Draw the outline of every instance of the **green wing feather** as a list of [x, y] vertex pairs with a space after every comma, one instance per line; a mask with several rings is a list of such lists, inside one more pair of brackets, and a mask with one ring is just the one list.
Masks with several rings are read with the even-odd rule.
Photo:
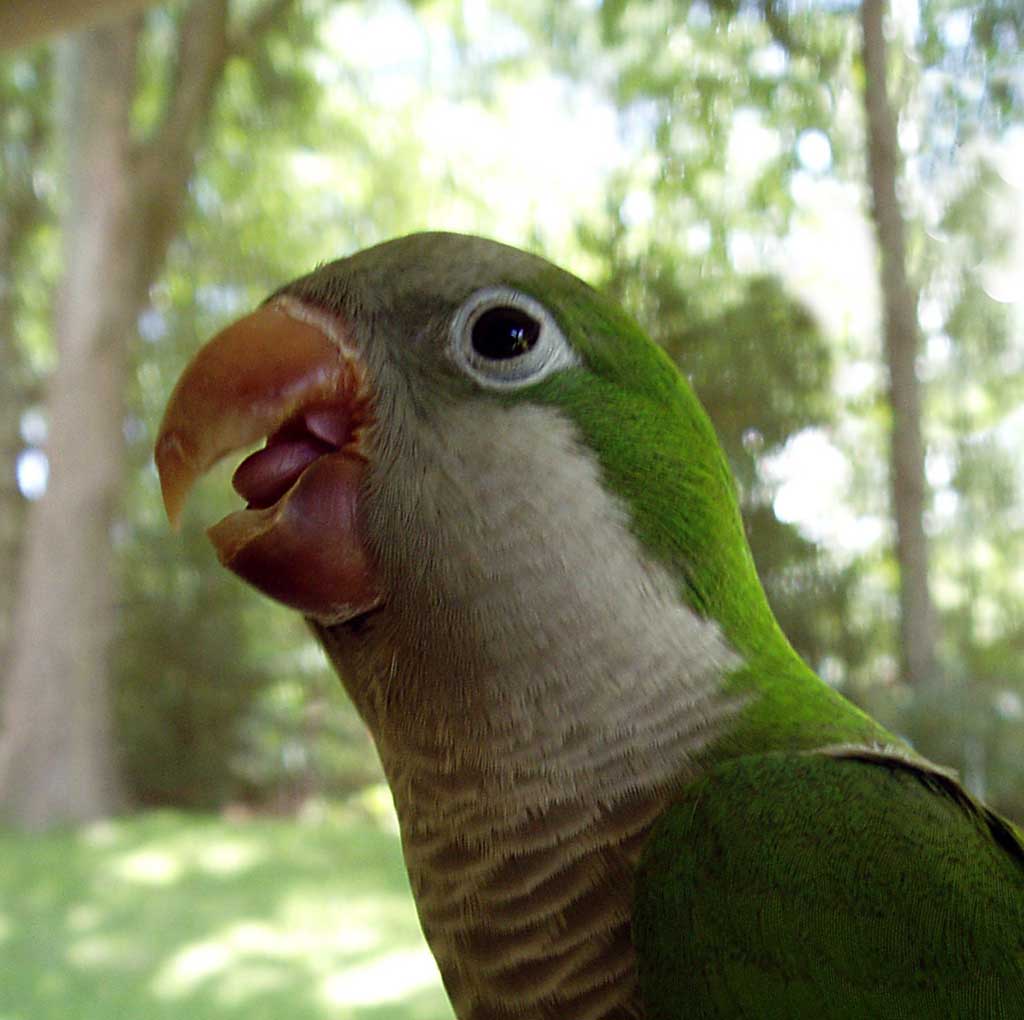
[[639, 870], [634, 928], [647, 1020], [801, 1020], [1016, 1020], [1024, 1017], [1024, 843], [1018, 829], [971, 798], [953, 778], [926, 765], [866, 750], [751, 755], [723, 763], [694, 784], [657, 825]]

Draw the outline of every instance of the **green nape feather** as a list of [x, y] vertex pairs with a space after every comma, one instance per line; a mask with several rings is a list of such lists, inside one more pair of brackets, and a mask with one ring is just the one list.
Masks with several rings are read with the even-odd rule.
[[944, 772], [881, 753], [756, 754], [723, 763], [693, 785], [657, 826], [639, 871], [633, 928], [648, 1020], [1015, 1020], [1024, 1016], [1024, 849], [1019, 831], [978, 803]]
[[756, 573], [739, 510], [734, 481], [708, 415], [676, 366], [619, 307], [574, 277], [551, 266], [535, 277], [510, 281], [546, 303], [585, 360], [585, 368], [558, 373], [528, 391], [530, 400], [550, 403], [573, 420], [588, 448], [598, 456], [606, 485], [628, 506], [630, 525], [645, 549], [679, 579], [681, 593], [693, 610], [715, 621], [746, 664], [727, 679], [727, 693], [745, 699], [747, 706], [723, 741], [709, 749], [709, 759], [770, 749], [809, 749], [835, 743], [899, 743], [894, 736], [818, 679], [793, 650], [774, 617]]

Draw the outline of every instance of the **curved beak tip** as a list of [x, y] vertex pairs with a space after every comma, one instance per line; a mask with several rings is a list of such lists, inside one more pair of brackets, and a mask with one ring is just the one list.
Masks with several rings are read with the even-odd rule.
[[160, 481], [163, 504], [169, 523], [175, 532], [180, 531], [182, 514], [189, 493], [195, 481], [196, 473], [190, 462], [181, 439], [176, 432], [161, 434], [156, 447], [154, 457]]

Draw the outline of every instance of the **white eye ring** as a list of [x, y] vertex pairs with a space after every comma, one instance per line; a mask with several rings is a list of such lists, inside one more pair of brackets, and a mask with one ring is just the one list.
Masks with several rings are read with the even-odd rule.
[[549, 311], [535, 299], [512, 288], [493, 286], [475, 292], [459, 308], [450, 325], [449, 353], [462, 370], [482, 386], [494, 389], [513, 389], [538, 382], [556, 370], [581, 364]]

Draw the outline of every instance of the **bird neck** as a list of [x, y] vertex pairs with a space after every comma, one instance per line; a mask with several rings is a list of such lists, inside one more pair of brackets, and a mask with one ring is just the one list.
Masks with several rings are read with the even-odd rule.
[[[706, 742], [724, 729], [742, 701], [721, 697], [722, 672], [735, 661], [715, 630], [672, 601], [659, 613], [644, 613], [627, 598], [617, 622], [590, 627], [571, 655], [555, 646], [540, 654], [536, 636], [504, 634], [487, 655], [460, 653], [447, 642], [430, 637], [440, 620], [421, 619], [422, 629], [410, 642], [381, 652], [376, 668], [386, 677], [381, 700], [365, 695], [382, 684], [346, 683], [373, 732], [397, 810], [405, 858], [422, 926], [460, 1020], [508, 1020], [508, 1002], [516, 1002], [519, 1020], [589, 1017], [602, 1020], [637, 1020], [640, 1016], [630, 925], [635, 867], [653, 822], [697, 772], [696, 759]], [[545, 619], [555, 619], [555, 603], [539, 606]], [[473, 623], [465, 618], [452, 631], [463, 634]], [[677, 669], [685, 647], [689, 673]], [[341, 663], [345, 678], [357, 674]]]
[[[519, 1020], [551, 1020], [568, 1016], [621, 1020], [640, 1018], [630, 927], [634, 870], [651, 825], [696, 772], [694, 763], [706, 741], [723, 729], [741, 701], [720, 696], [723, 672], [735, 661], [715, 630], [673, 600], [656, 612], [644, 612], [627, 597], [616, 620], [594, 621], [567, 652], [543, 625], [532, 635], [505, 632], [493, 642], [477, 637], [488, 654], [456, 648], [437, 634], [441, 621], [428, 612], [400, 644], [381, 646], [373, 664], [339, 656], [340, 672], [373, 733], [398, 812], [405, 860], [424, 931], [460, 1020], [508, 1020], [508, 1002], [517, 1003]], [[450, 609], [444, 616], [454, 635], [473, 631], [474, 620]], [[559, 605], [538, 605], [540, 618], [555, 621]], [[347, 679], [366, 675], [375, 670], [381, 682], [364, 683]], [[517, 614], [500, 612], [493, 619], [512, 620]], [[389, 631], [386, 617], [371, 626]]]

